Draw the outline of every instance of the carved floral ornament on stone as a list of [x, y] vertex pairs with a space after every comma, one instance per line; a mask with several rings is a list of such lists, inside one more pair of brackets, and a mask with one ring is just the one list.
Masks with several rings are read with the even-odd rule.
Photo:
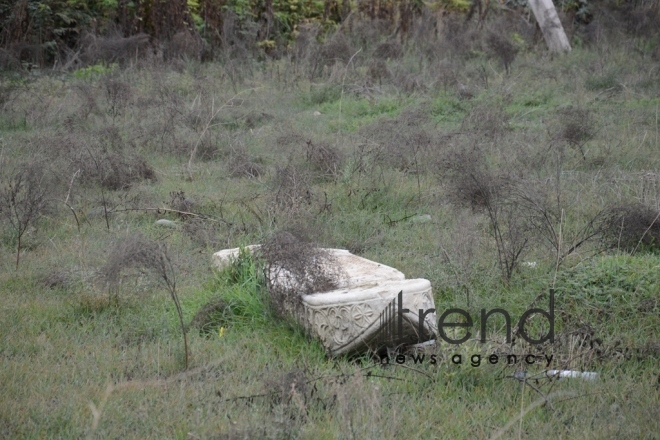
[[[294, 303], [290, 305], [289, 310], [299, 310], [292, 315], [311, 335], [318, 337], [329, 355], [334, 356], [350, 353], [358, 353], [383, 347], [417, 343], [434, 339], [437, 334], [437, 318], [434, 312], [421, 315], [418, 310], [435, 309], [430, 281], [423, 279], [406, 279], [403, 273], [394, 268], [351, 254], [348, 250], [334, 249], [323, 249], [331, 255], [346, 275], [335, 290], [301, 295], [302, 308], [296, 308]], [[286, 275], [286, 268], [271, 268], [271, 282], [279, 289], [295, 289], [296, 287]], [[214, 264], [221, 269], [227, 266], [239, 253], [239, 248], [219, 251], [213, 255]], [[251, 252], [256, 251], [260, 245], [252, 245], [245, 248]]]

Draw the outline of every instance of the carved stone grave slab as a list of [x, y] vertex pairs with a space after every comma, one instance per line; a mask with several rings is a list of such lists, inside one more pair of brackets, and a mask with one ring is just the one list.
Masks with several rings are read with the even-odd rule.
[[[437, 334], [436, 313], [425, 314], [420, 327], [420, 310], [435, 309], [430, 281], [423, 279], [406, 279], [403, 273], [396, 269], [352, 254], [348, 250], [336, 249], [324, 249], [331, 253], [346, 275], [336, 290], [314, 293], [301, 296], [302, 307], [295, 317], [310, 334], [319, 338], [329, 355], [333, 356], [377, 350], [383, 347], [395, 347], [401, 344], [413, 344], [433, 339]], [[232, 259], [238, 256], [239, 248], [219, 251], [213, 255], [214, 264], [221, 269], [230, 263]], [[246, 247], [251, 253], [258, 249], [259, 244]], [[272, 282], [279, 282], [277, 277]]]

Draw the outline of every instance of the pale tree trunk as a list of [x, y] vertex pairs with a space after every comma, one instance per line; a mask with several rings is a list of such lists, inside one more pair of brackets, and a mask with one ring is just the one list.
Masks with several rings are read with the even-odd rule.
[[554, 6], [552, 0], [529, 0], [529, 4], [540, 27], [547, 45], [551, 52], [566, 52], [571, 50], [571, 48]]

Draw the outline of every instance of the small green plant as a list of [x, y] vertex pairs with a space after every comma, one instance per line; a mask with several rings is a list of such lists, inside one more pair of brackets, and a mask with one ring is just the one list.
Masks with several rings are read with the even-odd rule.
[[91, 65], [77, 70], [73, 72], [74, 77], [79, 79], [86, 80], [95, 79], [100, 77], [111, 73], [117, 69], [118, 65], [117, 63], [105, 64], [107, 63], [99, 63], [97, 64]]
[[253, 254], [247, 248], [241, 248], [237, 257], [231, 259], [230, 264], [217, 274], [205, 290], [212, 292], [211, 296], [196, 313], [191, 322], [191, 327], [199, 329], [200, 334], [207, 336], [224, 333], [223, 328], [246, 326], [253, 329], [255, 323], [265, 324], [270, 317], [268, 306], [265, 294], [265, 280], [263, 276], [263, 265], [258, 256]]

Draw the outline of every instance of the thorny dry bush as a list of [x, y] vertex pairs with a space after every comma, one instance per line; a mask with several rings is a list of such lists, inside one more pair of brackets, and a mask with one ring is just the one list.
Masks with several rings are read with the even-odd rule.
[[157, 181], [155, 172], [143, 157], [133, 153], [125, 153], [118, 151], [111, 151], [102, 148], [100, 149], [87, 149], [75, 152], [71, 158], [72, 168], [80, 170], [80, 180], [85, 183], [93, 183], [109, 190], [124, 190], [136, 183], [146, 180]]
[[52, 204], [49, 195], [49, 187], [45, 168], [41, 163], [32, 161], [19, 166], [16, 170], [0, 177], [0, 216], [16, 238], [16, 269], [18, 269], [23, 238], [30, 227], [35, 226], [39, 219], [48, 212]]
[[185, 220], [191, 217], [190, 214], [195, 206], [195, 201], [191, 198], [187, 197], [183, 190], [179, 190], [170, 192], [170, 198], [169, 207], [174, 210], [179, 211], [179, 217]]
[[329, 252], [302, 238], [303, 233], [294, 230], [293, 232], [283, 231], [277, 232], [261, 246], [261, 254], [265, 263], [265, 274], [273, 308], [280, 316], [287, 317], [299, 313], [301, 304], [301, 296], [307, 294], [330, 291], [337, 288], [345, 276], [335, 257]]
[[606, 248], [613, 249], [620, 249], [629, 252], [633, 252], [640, 248], [648, 250], [660, 250], [660, 212], [654, 210], [644, 205], [637, 203], [629, 203], [622, 205], [613, 207], [607, 210], [603, 222], [603, 243]]
[[511, 66], [518, 53], [518, 49], [508, 38], [497, 32], [491, 32], [488, 38], [488, 46], [492, 54], [501, 61], [507, 74], [510, 74]]
[[278, 209], [293, 212], [297, 212], [305, 205], [309, 205], [312, 201], [312, 197], [310, 177], [308, 173], [300, 167], [291, 162], [284, 166], [277, 166], [271, 191], [274, 203]]
[[108, 112], [113, 119], [122, 114], [128, 105], [132, 95], [132, 90], [130, 85], [126, 82], [112, 76], [108, 76], [102, 80], [102, 85], [108, 106]]
[[228, 167], [229, 173], [231, 177], [259, 178], [264, 174], [264, 166], [252, 157], [244, 147], [240, 147], [232, 150], [229, 154]]
[[590, 110], [573, 107], [569, 107], [558, 111], [555, 122], [550, 124], [549, 129], [557, 135], [553, 136], [555, 140], [564, 142], [571, 147], [575, 148], [580, 152], [583, 159], [586, 159], [584, 145], [594, 137], [596, 132], [596, 121]]
[[306, 159], [313, 171], [319, 175], [322, 179], [336, 180], [340, 174], [343, 166], [344, 159], [339, 149], [326, 143], [320, 142], [315, 143], [311, 140], [307, 140], [306, 145]]
[[313, 52], [310, 61], [311, 70], [310, 75], [312, 79], [324, 74], [324, 71], [338, 63], [345, 65], [347, 64], [355, 52], [351, 47], [346, 37], [342, 33], [338, 33], [326, 41], [318, 50]]
[[401, 171], [413, 174], [424, 174], [427, 170], [426, 166], [436, 144], [434, 137], [425, 127], [429, 120], [428, 114], [414, 109], [403, 111], [396, 119], [386, 118], [364, 127], [360, 130], [360, 134], [376, 147], [372, 153], [375, 164], [391, 167]]
[[[502, 103], [488, 104], [479, 105], [473, 108], [467, 116], [463, 119], [461, 129], [463, 132], [482, 137], [491, 140], [496, 140], [500, 139], [506, 134], [510, 127], [510, 117], [506, 112]], [[505, 100], [509, 98], [505, 96], [501, 98]]]
[[506, 173], [493, 171], [487, 167], [484, 154], [476, 148], [448, 153], [437, 165], [446, 186], [448, 196], [454, 205], [468, 207], [487, 216], [490, 226], [490, 233], [495, 240], [502, 277], [505, 282], [510, 280], [524, 252], [531, 244], [532, 230], [529, 218], [518, 198], [516, 180]]
[[115, 37], [100, 37], [88, 34], [81, 39], [82, 52], [81, 59], [84, 64], [94, 64], [99, 62], [128, 64], [130, 62], [136, 60], [145, 56], [149, 50], [149, 36], [145, 34], [140, 34], [129, 37], [113, 36]]
[[164, 244], [152, 241], [140, 234], [135, 234], [119, 240], [111, 249], [105, 264], [100, 270], [99, 274], [105, 286], [118, 296], [120, 286], [124, 272], [134, 269], [145, 275], [153, 272], [159, 277], [168, 279], [171, 283], [175, 283], [173, 269]]
[[164, 243], [152, 241], [140, 234], [132, 234], [117, 242], [111, 249], [105, 265], [100, 270], [98, 275], [112, 293], [117, 304], [122, 276], [126, 271], [136, 270], [144, 274], [151, 275], [158, 279], [166, 287], [177, 310], [184, 342], [185, 358], [185, 368], [188, 369], [188, 346], [186, 332], [181, 305], [177, 294], [176, 269], [169, 255], [167, 247]]

